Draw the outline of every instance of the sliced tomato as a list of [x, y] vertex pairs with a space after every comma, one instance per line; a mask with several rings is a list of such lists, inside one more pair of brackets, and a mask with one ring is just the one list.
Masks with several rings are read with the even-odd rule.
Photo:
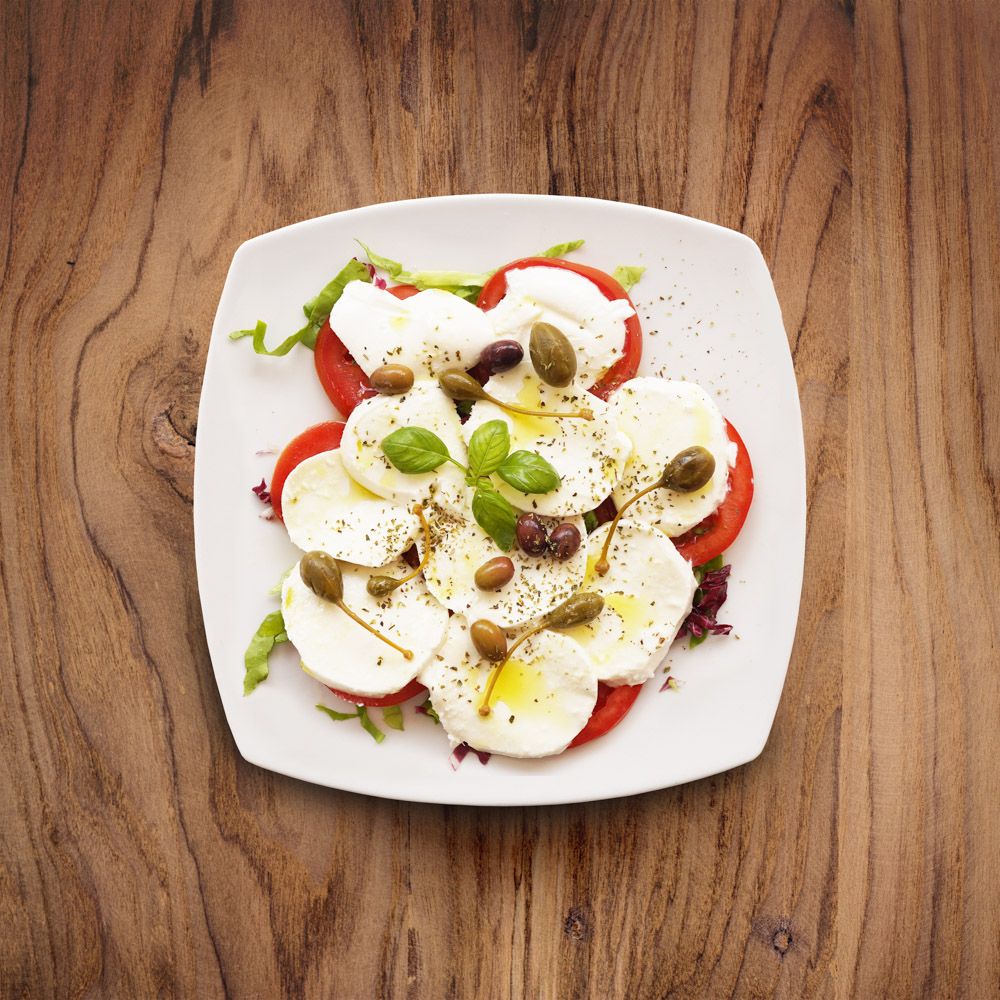
[[340, 446], [344, 424], [337, 421], [328, 421], [311, 426], [289, 442], [278, 457], [272, 477], [270, 488], [272, 509], [278, 518], [282, 520], [281, 505], [281, 497], [284, 484], [290, 472], [305, 459], [322, 452], [332, 450]]
[[[314, 362], [319, 380], [328, 397], [341, 414], [346, 417], [362, 400], [375, 394], [364, 371], [357, 364], [346, 347], [326, 321], [318, 334], [314, 354]], [[413, 285], [398, 285], [387, 289], [391, 294], [400, 299], [406, 299], [420, 291]]]
[[742, 439], [730, 422], [726, 421], [728, 435], [737, 448], [736, 464], [729, 472], [729, 490], [720, 507], [707, 518], [684, 534], [673, 539], [678, 551], [695, 566], [708, 562], [725, 552], [732, 544], [740, 533], [752, 502], [754, 490], [754, 476], [749, 454]]
[[[609, 300], [625, 299], [632, 305], [629, 295], [617, 280], [605, 272], [593, 267], [555, 258], [530, 257], [514, 261], [497, 270], [481, 291], [477, 304], [482, 310], [489, 310], [495, 307], [504, 296], [507, 290], [506, 275], [508, 271], [538, 266], [546, 266], [572, 271], [592, 281]], [[604, 400], [620, 386], [636, 376], [642, 353], [642, 333], [637, 313], [625, 321], [625, 335], [623, 345], [623, 355], [589, 391]]]
[[330, 687], [328, 688], [334, 695], [351, 704], [369, 707], [388, 707], [400, 704], [422, 694], [426, 694], [427, 688], [415, 679], [397, 692], [381, 697], [369, 697], [352, 694]]
[[597, 701], [590, 719], [569, 745], [570, 748], [580, 746], [604, 735], [619, 724], [635, 703], [641, 689], [642, 685], [611, 687], [599, 681]]

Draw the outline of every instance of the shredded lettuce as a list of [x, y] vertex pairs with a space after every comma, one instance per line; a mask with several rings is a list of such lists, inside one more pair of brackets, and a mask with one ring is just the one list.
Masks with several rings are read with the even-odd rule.
[[613, 272], [613, 276], [622, 286], [627, 293], [639, 282], [646, 269], [644, 266], [636, 266], [618, 265]]
[[382, 743], [386, 736], [372, 721], [365, 706], [358, 706], [355, 712], [345, 713], [330, 708], [322, 704], [317, 704], [316, 708], [335, 721], [346, 721], [352, 719], [358, 719], [363, 729], [378, 743]]
[[583, 246], [585, 241], [581, 239], [554, 245], [536, 255], [537, 256], [547, 258], [559, 258], [563, 257], [568, 253], [576, 250]]
[[383, 719], [384, 723], [389, 727], [395, 730], [404, 731], [404, 721], [401, 707], [398, 705], [387, 706], [382, 709]]
[[228, 337], [235, 341], [251, 335], [255, 354], [270, 356], [285, 356], [295, 345], [300, 343], [311, 350], [315, 348], [316, 339], [333, 306], [340, 298], [346, 285], [353, 280], [371, 281], [371, 273], [365, 264], [355, 258], [349, 261], [333, 279], [315, 296], [303, 305], [303, 311], [307, 319], [306, 324], [272, 350], [265, 346], [266, 322], [258, 320], [254, 328], [234, 331]]
[[[374, 252], [366, 244], [357, 240], [372, 266], [386, 272], [396, 283], [412, 285], [421, 290], [434, 288], [449, 292], [475, 304], [483, 287], [493, 275], [496, 269], [482, 273], [442, 270], [426, 270], [408, 271], [401, 262]], [[535, 256], [551, 258], [561, 257], [583, 245], [583, 239], [553, 245]]]
[[244, 695], [250, 694], [258, 684], [267, 679], [269, 671], [268, 658], [274, 647], [288, 639], [284, 625], [282, 612], [278, 610], [266, 615], [261, 624], [248, 645], [244, 658], [245, 667], [244, 688]]

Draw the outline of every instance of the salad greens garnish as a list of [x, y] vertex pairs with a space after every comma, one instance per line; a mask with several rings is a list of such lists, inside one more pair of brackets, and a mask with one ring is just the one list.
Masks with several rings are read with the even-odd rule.
[[388, 727], [398, 731], [404, 731], [404, 723], [401, 705], [393, 705], [387, 706], [382, 709], [383, 718], [384, 722]]
[[[335, 721], [345, 721], [357, 718], [363, 729], [378, 743], [382, 743], [385, 739], [385, 733], [380, 730], [371, 719], [365, 706], [358, 706], [356, 711], [348, 713], [338, 711], [317, 703], [316, 708]], [[401, 719], [399, 725], [395, 725], [386, 718], [386, 724], [395, 729], [402, 729]], [[383, 713], [384, 717], [389, 709], [385, 709]], [[398, 706], [394, 706], [398, 711]]]
[[275, 646], [288, 640], [281, 610], [267, 614], [248, 645], [244, 658], [245, 667], [244, 688], [244, 695], [250, 694], [258, 684], [267, 679], [269, 671], [268, 657]]
[[302, 306], [307, 320], [306, 324], [273, 349], [269, 350], [264, 343], [267, 325], [264, 321], [258, 320], [254, 328], [235, 331], [228, 336], [233, 341], [252, 335], [253, 350], [259, 355], [284, 356], [297, 344], [301, 343], [310, 349], [314, 349], [318, 333], [326, 321], [333, 306], [340, 298], [347, 283], [356, 280], [371, 282], [371, 275], [366, 265], [358, 259], [352, 259], [345, 266], [319, 293]]
[[426, 716], [432, 720], [436, 725], [440, 725], [440, 719], [438, 714], [435, 709], [429, 696], [422, 704], [415, 707], [415, 711]]
[[568, 253], [576, 250], [583, 246], [585, 241], [581, 239], [554, 245], [536, 255], [539, 257], [548, 258], [559, 258], [563, 257]]
[[629, 292], [642, 277], [646, 269], [644, 266], [634, 266], [620, 265], [615, 268], [613, 272], [613, 276], [622, 286], [626, 292]]
[[[496, 269], [482, 273], [442, 270], [428, 270], [408, 271], [400, 262], [376, 253], [359, 240], [358, 244], [364, 251], [370, 263], [375, 267], [386, 272], [396, 283], [412, 285], [421, 290], [433, 288], [447, 291], [471, 302], [476, 302], [483, 287], [495, 273]], [[533, 256], [549, 258], [561, 257], [579, 248], [585, 243], [582, 239], [555, 245]]]
[[464, 466], [451, 457], [446, 444], [431, 431], [420, 427], [406, 427], [398, 429], [382, 440], [381, 447], [389, 462], [400, 471], [411, 475], [434, 471], [447, 461], [466, 472], [466, 485], [474, 488], [472, 511], [477, 522], [503, 551], [509, 551], [513, 544], [517, 513], [510, 503], [498, 492], [489, 477], [494, 473], [520, 492], [538, 494], [549, 493], [560, 485], [561, 479], [558, 473], [546, 459], [537, 453], [521, 450], [509, 454], [510, 440], [506, 422], [494, 419], [481, 425], [471, 436], [468, 449], [469, 467]]
[[694, 573], [698, 582], [698, 587], [695, 592], [691, 611], [678, 631], [677, 638], [690, 635], [689, 648], [693, 648], [701, 644], [711, 634], [728, 635], [732, 627], [726, 624], [717, 623], [717, 615], [727, 597], [728, 583], [731, 567], [723, 562], [724, 556], [721, 554], [712, 560], [694, 568]]
[[593, 511], [587, 511], [583, 516], [586, 530], [588, 535], [593, 533], [599, 526], [599, 522], [596, 513]]

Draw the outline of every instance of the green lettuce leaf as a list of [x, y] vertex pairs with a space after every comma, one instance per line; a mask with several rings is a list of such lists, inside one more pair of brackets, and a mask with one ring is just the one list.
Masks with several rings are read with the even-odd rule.
[[[371, 721], [366, 706], [359, 706], [355, 712], [347, 713], [338, 711], [317, 703], [316, 708], [335, 721], [346, 721], [357, 718], [363, 729], [378, 743], [382, 743], [386, 735]], [[401, 725], [392, 727], [402, 729]]]
[[385, 706], [382, 710], [384, 723], [389, 727], [395, 730], [404, 731], [404, 723], [401, 705]]
[[301, 343], [310, 349], [314, 349], [318, 333], [326, 321], [333, 306], [340, 298], [347, 283], [356, 280], [370, 282], [371, 278], [366, 264], [353, 258], [319, 293], [303, 306], [307, 321], [305, 325], [273, 349], [268, 349], [264, 342], [268, 324], [259, 319], [254, 328], [234, 331], [228, 338], [235, 341], [251, 335], [254, 353], [269, 356], [284, 356], [297, 344]]
[[288, 640], [285, 632], [282, 612], [278, 610], [267, 614], [248, 645], [244, 657], [245, 670], [244, 685], [244, 695], [250, 694], [258, 684], [267, 679], [269, 671], [268, 657], [275, 646]]
[[613, 276], [622, 286], [628, 293], [641, 278], [645, 272], [646, 268], [642, 266], [630, 266], [620, 265], [615, 268], [613, 272]]
[[537, 257], [552, 258], [562, 258], [568, 253], [576, 250], [583, 246], [585, 241], [581, 239], [554, 245], [536, 255]]

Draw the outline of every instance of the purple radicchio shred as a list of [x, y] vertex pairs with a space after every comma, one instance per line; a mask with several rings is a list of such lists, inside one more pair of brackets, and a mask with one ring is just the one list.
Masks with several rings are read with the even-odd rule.
[[265, 479], [262, 478], [260, 484], [251, 488], [253, 492], [263, 504], [271, 504], [271, 495], [267, 487]]
[[387, 288], [387, 283], [385, 279], [380, 277], [375, 276], [373, 279], [373, 284], [378, 288], [384, 290]]
[[727, 597], [728, 579], [731, 572], [731, 565], [726, 565], [718, 569], [707, 572], [695, 592], [695, 600], [691, 611], [678, 632], [678, 637], [689, 635], [699, 638], [706, 634], [719, 635], [729, 635], [732, 629], [732, 625], [717, 623], [717, 616]]
[[677, 680], [672, 675], [668, 675], [663, 684], [659, 690], [661, 692], [668, 690], [668, 689], [677, 690], [679, 687]]
[[488, 752], [474, 749], [464, 742], [455, 747], [449, 759], [452, 770], [456, 771], [469, 752], [475, 753], [479, 760], [481, 765], [485, 766], [492, 755]]

